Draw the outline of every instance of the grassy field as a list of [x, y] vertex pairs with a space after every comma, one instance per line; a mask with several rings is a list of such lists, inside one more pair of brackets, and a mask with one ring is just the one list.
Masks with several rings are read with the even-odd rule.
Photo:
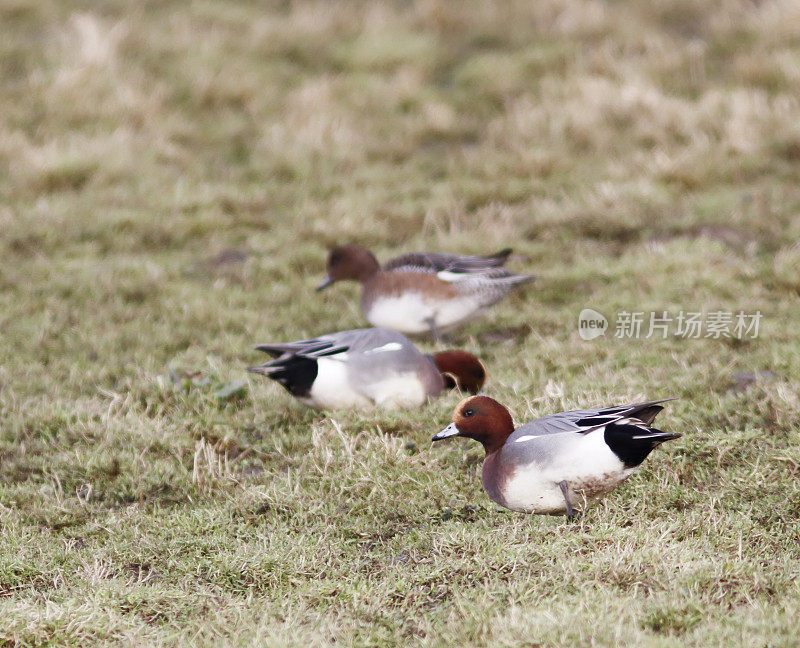
[[[727, 1], [311, 2], [164, 2], [0, 0], [0, 646], [187, 645], [210, 646], [797, 646], [800, 609], [800, 342], [800, 12], [794, 3]], [[655, 452], [638, 475], [575, 523], [502, 511], [481, 491], [479, 446], [462, 440], [430, 446], [430, 437], [447, 423], [458, 393], [413, 412], [318, 413], [293, 402], [279, 387], [244, 370], [262, 357], [248, 346], [363, 326], [352, 283], [315, 294], [329, 246], [351, 240], [367, 245], [382, 259], [414, 249], [482, 253], [513, 245], [512, 270], [537, 274], [537, 281], [455, 335], [454, 344], [480, 354], [489, 371], [486, 393], [508, 404], [517, 421], [564, 409], [644, 398], [678, 397], [659, 418], [659, 427], [685, 435]], [[613, 318], [619, 311], [761, 311], [758, 339], [616, 339], [580, 340], [576, 317], [587, 306]]]

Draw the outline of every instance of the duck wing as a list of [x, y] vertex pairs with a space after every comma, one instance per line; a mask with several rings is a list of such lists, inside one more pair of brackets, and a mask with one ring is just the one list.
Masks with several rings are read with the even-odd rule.
[[391, 260], [384, 265], [383, 269], [387, 271], [414, 271], [435, 272], [448, 271], [456, 273], [466, 273], [481, 272], [491, 268], [498, 268], [504, 265], [513, 249], [507, 248], [490, 255], [484, 256], [458, 255], [432, 252], [427, 254], [422, 252], [406, 254]]
[[518, 428], [515, 432], [530, 436], [536, 436], [569, 432], [584, 434], [601, 427], [627, 419], [633, 419], [646, 427], [652, 424], [656, 416], [664, 407], [660, 404], [676, 399], [669, 398], [658, 400], [599, 408], [567, 411], [554, 414], [539, 418]]
[[343, 353], [349, 350], [353, 353], [361, 354], [379, 350], [399, 350], [413, 345], [405, 336], [398, 332], [381, 328], [367, 328], [336, 332], [309, 339], [284, 343], [270, 343], [255, 345], [255, 349], [265, 352], [276, 358], [286, 355], [312, 357], [328, 357]]

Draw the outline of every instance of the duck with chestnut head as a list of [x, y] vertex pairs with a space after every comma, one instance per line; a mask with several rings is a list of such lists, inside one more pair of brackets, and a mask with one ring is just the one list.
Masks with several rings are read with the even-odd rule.
[[483, 486], [490, 498], [498, 504], [515, 511], [538, 514], [565, 514], [572, 517], [616, 488], [636, 471], [654, 448], [666, 441], [679, 438], [681, 434], [661, 431], [650, 426], [668, 399], [594, 409], [578, 410], [548, 415], [516, 428], [507, 408], [491, 398], [481, 395], [466, 398], [455, 408], [450, 425], [433, 437], [435, 441], [457, 436], [478, 440], [486, 451], [482, 472]]
[[419, 334], [431, 332], [438, 341], [441, 332], [467, 322], [508, 294], [513, 288], [532, 279], [531, 275], [514, 275], [503, 267], [511, 252], [510, 248], [488, 256], [470, 256], [436, 253], [412, 253], [393, 259], [382, 267], [371, 252], [358, 244], [351, 243], [333, 249], [328, 256], [326, 279], [316, 288], [321, 291], [337, 281], [354, 280], [362, 283], [361, 308], [367, 320], [374, 326], [392, 329], [408, 334]]
[[458, 389], [471, 393], [479, 392], [487, 378], [484, 366], [473, 354], [460, 350], [450, 350], [424, 356], [402, 333], [385, 329], [373, 328], [343, 331], [296, 342], [258, 345], [254, 348], [270, 354], [274, 359], [264, 364], [249, 368], [251, 372], [264, 375], [276, 381], [300, 401], [310, 406], [324, 409], [381, 407], [385, 408], [416, 407], [439, 395], [446, 389]]

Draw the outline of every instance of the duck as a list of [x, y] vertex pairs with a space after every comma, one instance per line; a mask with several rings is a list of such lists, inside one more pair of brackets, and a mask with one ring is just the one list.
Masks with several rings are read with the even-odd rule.
[[396, 258], [381, 266], [373, 253], [357, 243], [350, 243], [331, 249], [327, 262], [327, 275], [317, 288], [320, 292], [338, 281], [354, 280], [363, 284], [360, 304], [362, 312], [369, 323], [376, 327], [392, 329], [410, 335], [432, 333], [435, 340], [441, 342], [441, 332], [450, 330], [472, 319], [507, 295], [515, 287], [532, 280], [534, 276], [512, 274], [503, 267], [512, 251], [508, 248], [487, 256], [469, 256], [441, 253], [411, 253]]
[[376, 407], [391, 409], [417, 407], [438, 396], [447, 389], [459, 389], [469, 393], [479, 393], [486, 379], [486, 370], [477, 356], [462, 350], [448, 350], [429, 355], [424, 354], [406, 337], [393, 329], [369, 328], [336, 332], [311, 339], [285, 343], [255, 345], [255, 349], [270, 354], [274, 359], [264, 364], [247, 368], [251, 372], [263, 375], [277, 382], [299, 401], [311, 407], [322, 409], [360, 408], [365, 409]]
[[486, 450], [481, 474], [483, 487], [491, 500], [508, 509], [522, 513], [563, 515], [572, 518], [615, 489], [636, 471], [654, 448], [667, 441], [682, 437], [681, 433], [665, 432], [652, 427], [655, 417], [663, 408], [662, 404], [673, 398], [593, 409], [574, 410], [548, 415], [515, 428], [512, 417], [506, 407], [484, 394], [466, 397], [456, 406], [449, 425], [433, 437], [433, 442], [457, 436], [478, 440]]

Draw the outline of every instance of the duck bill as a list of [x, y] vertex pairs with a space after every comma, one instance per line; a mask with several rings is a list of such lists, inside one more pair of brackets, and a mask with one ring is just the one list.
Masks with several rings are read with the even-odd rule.
[[450, 423], [447, 427], [432, 437], [432, 441], [437, 441], [456, 436], [460, 435], [460, 431], [454, 423]]
[[332, 278], [331, 277], [326, 275], [322, 282], [316, 287], [316, 291], [321, 291], [325, 289], [330, 286], [334, 282]]

